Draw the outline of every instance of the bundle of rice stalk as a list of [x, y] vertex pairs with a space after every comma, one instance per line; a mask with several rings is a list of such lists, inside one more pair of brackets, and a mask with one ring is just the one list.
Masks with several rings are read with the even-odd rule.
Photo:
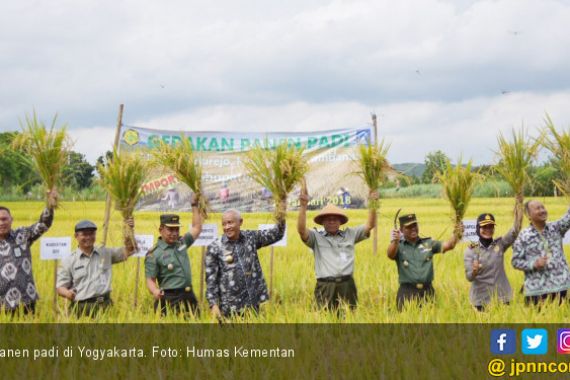
[[454, 232], [459, 240], [462, 236], [462, 231], [460, 227], [473, 193], [476, 184], [480, 179], [479, 174], [472, 171], [472, 161], [470, 160], [467, 165], [463, 166], [461, 157], [456, 166], [452, 166], [449, 160], [446, 160], [446, 165], [444, 170], [436, 174], [438, 181], [442, 184], [445, 198], [447, 198], [454, 213], [453, 219], [455, 228]]
[[207, 219], [208, 215], [209, 206], [207, 198], [203, 195], [202, 184], [202, 168], [200, 164], [196, 162], [196, 158], [191, 144], [187, 137], [181, 136], [181, 141], [174, 146], [161, 141], [155, 149], [151, 150], [153, 161], [153, 165], [167, 169], [172, 171], [177, 178], [188, 186], [195, 194], [199, 202], [198, 206], [201, 215], [203, 219]]
[[[116, 209], [120, 211], [124, 221], [132, 217], [134, 209], [142, 193], [142, 188], [147, 176], [148, 168], [145, 160], [137, 154], [119, 154], [115, 150], [112, 159], [105, 165], [99, 164], [97, 168], [99, 175], [99, 183], [111, 196], [116, 205]], [[129, 240], [136, 247], [133, 229], [125, 222], [123, 227], [124, 237]]]
[[538, 154], [542, 139], [542, 136], [534, 140], [530, 139], [526, 134], [524, 128], [517, 132], [513, 128], [512, 135], [512, 141], [508, 141], [501, 132], [497, 138], [499, 149], [496, 153], [499, 160], [493, 169], [500, 174], [512, 189], [515, 195], [515, 219], [523, 213], [524, 187], [530, 184], [531, 178], [529, 171]]
[[249, 176], [260, 185], [268, 189], [273, 195], [275, 203], [275, 211], [274, 216], [277, 221], [282, 220], [286, 214], [286, 202], [288, 193], [292, 191], [296, 184], [302, 181], [309, 168], [306, 158], [303, 157], [304, 148], [298, 149], [293, 145], [289, 146], [286, 141], [271, 149], [265, 149], [258, 145], [254, 146], [247, 154], [244, 164]]
[[[66, 125], [62, 126], [59, 130], [55, 128], [57, 117], [56, 114], [48, 131], [43, 122], [39, 121], [35, 112], [32, 117], [26, 116], [25, 125], [21, 125], [22, 132], [16, 135], [12, 143], [12, 148], [20, 150], [30, 158], [33, 167], [41, 178], [48, 193], [50, 193], [55, 190], [62, 176], [62, 169], [66, 163], [68, 153], [72, 146], [71, 141], [67, 134]], [[52, 206], [57, 207], [57, 201]]]
[[560, 179], [553, 181], [558, 190], [567, 197], [570, 197], [570, 130], [565, 130], [561, 132], [558, 132], [554, 124], [548, 114], [546, 116], [546, 133], [548, 133], [544, 139], [543, 144], [552, 154], [558, 162], [560, 170]]
[[[390, 146], [382, 140], [378, 145], [369, 144], [367, 145], [360, 145], [359, 150], [359, 156], [357, 160], [359, 167], [359, 171], [356, 172], [365, 182], [370, 190], [377, 191], [383, 182], [387, 179], [388, 175], [396, 172], [392, 169], [387, 159], [387, 154]], [[369, 202], [369, 208], [376, 209], [379, 207], [379, 200]]]

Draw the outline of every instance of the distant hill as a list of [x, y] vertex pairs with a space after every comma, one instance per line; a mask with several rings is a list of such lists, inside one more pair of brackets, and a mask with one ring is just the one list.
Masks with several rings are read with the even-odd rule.
[[399, 163], [397, 164], [392, 164], [393, 168], [400, 172], [401, 172], [409, 176], [414, 176], [422, 178], [421, 177], [422, 175], [425, 170], [425, 164], [423, 163]]

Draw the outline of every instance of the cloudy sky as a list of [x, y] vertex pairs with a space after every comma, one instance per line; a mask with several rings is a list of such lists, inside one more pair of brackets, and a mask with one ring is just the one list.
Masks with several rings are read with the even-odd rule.
[[359, 127], [369, 124], [372, 111], [379, 116], [379, 133], [393, 144], [389, 156], [392, 162], [422, 162], [426, 153], [440, 148], [453, 158], [462, 154], [478, 163], [492, 162], [497, 132], [525, 126], [534, 134], [548, 112], [559, 127], [570, 127], [570, 0], [511, 0], [477, 1], [413, 0], [337, 1], [303, 0], [276, 1], [102, 0], [5, 1], [0, 2], [0, 131], [18, 130], [18, 121], [34, 110], [47, 122], [57, 111], [60, 122], [67, 122], [77, 150], [85, 154], [90, 161], [111, 148], [119, 103], [125, 103], [124, 124], [153, 128], [181, 130], [301, 131]]

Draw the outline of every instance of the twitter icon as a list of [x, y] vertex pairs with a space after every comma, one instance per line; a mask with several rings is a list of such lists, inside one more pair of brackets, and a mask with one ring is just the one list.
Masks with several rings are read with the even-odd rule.
[[548, 332], [544, 329], [524, 329], [521, 334], [521, 338], [522, 350], [523, 354], [527, 354], [542, 355], [547, 353], [548, 349]]

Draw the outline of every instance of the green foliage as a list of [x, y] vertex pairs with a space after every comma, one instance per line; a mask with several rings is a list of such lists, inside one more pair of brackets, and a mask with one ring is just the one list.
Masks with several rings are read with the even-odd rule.
[[425, 170], [422, 175], [422, 182], [427, 184], [432, 183], [437, 180], [437, 173], [440, 172], [440, 173], [444, 171], [446, 167], [446, 164], [449, 160], [448, 156], [440, 150], [428, 153], [425, 158]]
[[560, 192], [570, 198], [570, 129], [564, 130], [560, 132], [558, 131], [548, 114], [546, 116], [546, 137], [543, 142], [544, 146], [553, 154], [559, 169], [559, 177], [552, 180]]
[[94, 167], [85, 160], [85, 156], [83, 154], [72, 151], [68, 153], [68, 157], [66, 165], [62, 168], [62, 184], [67, 187], [77, 190], [85, 189], [91, 186], [93, 177]]
[[18, 132], [4, 132], [0, 134], [0, 182], [4, 190], [15, 186], [24, 193], [28, 192], [32, 186], [40, 182], [40, 178], [32, 168], [29, 161], [23, 153], [15, 150], [11, 146], [14, 139], [18, 134]]

